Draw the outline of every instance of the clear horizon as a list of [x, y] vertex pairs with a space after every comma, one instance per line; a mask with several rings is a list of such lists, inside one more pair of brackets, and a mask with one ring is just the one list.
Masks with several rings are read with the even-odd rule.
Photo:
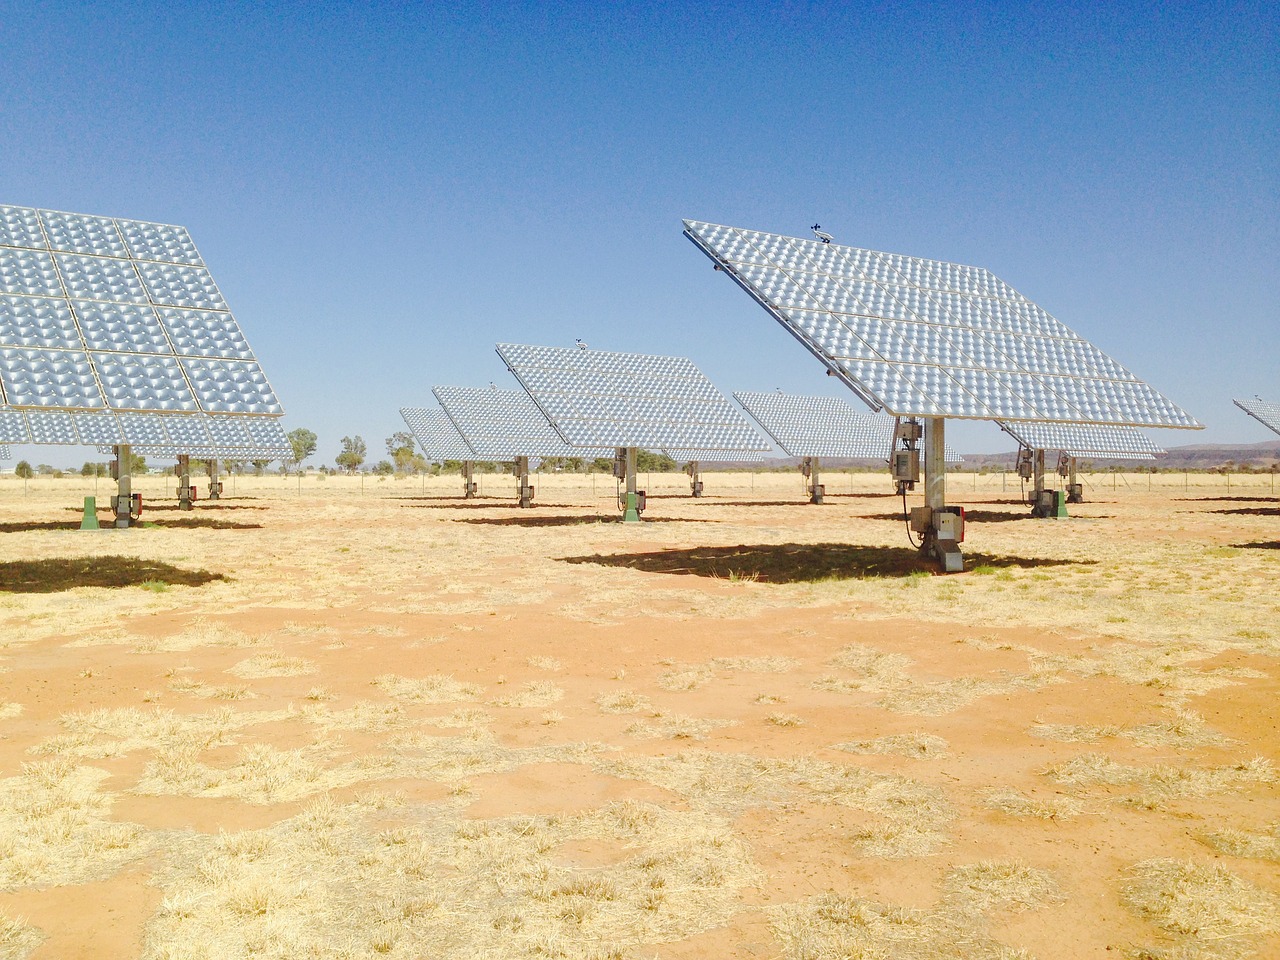
[[[1272, 5], [1081, 5], [1054, 15], [989, 4], [850, 9], [832, 4], [629, 7], [495, 5], [457, 10], [214, 4], [193, 11], [145, 3], [119, 9], [59, 3], [6, 8], [0, 18], [7, 103], [0, 110], [0, 202], [179, 224], [188, 228], [286, 409], [285, 430], [306, 426], [321, 437], [314, 463], [332, 463], [344, 435], [362, 434], [376, 463], [405, 406], [433, 406], [432, 386], [517, 386], [493, 351], [496, 341], [593, 347], [689, 357], [721, 389], [852, 396], [680, 234], [684, 217], [801, 236], [816, 222], [843, 244], [985, 266], [1206, 424], [1205, 431], [1148, 431], [1161, 446], [1265, 443], [1274, 435], [1230, 403], [1233, 397], [1279, 400], [1280, 106], [1280, 12]], [[947, 436], [959, 451], [997, 453], [1009, 447], [994, 424], [954, 422]], [[92, 448], [12, 447], [13, 458], [67, 466], [101, 458]], [[72, 49], [109, 55], [50, 56]]]

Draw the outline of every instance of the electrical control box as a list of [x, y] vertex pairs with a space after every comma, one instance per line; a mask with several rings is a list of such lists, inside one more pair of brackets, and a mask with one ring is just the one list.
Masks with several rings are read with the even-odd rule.
[[1033, 479], [1034, 473], [1034, 469], [1033, 456], [1030, 450], [1024, 450], [1020, 456], [1017, 465], [1017, 472], [1020, 478], [1025, 481]]
[[625, 449], [619, 448], [615, 456], [613, 466], [613, 474], [616, 479], [623, 480], [626, 478], [626, 463], [627, 461]]
[[934, 528], [938, 539], [945, 541], [964, 542], [964, 511], [962, 507], [951, 506], [941, 508], [933, 514]]
[[892, 476], [895, 482], [913, 484], [919, 481], [920, 473], [920, 459], [918, 450], [910, 449], [894, 450], [892, 465]]
[[920, 440], [923, 435], [923, 427], [919, 422], [913, 421], [907, 421], [898, 423], [895, 429], [895, 440], [901, 442], [914, 443]]
[[909, 524], [912, 531], [918, 534], [925, 534], [931, 529], [932, 517], [933, 513], [932, 508], [925, 506], [911, 508], [909, 515]]

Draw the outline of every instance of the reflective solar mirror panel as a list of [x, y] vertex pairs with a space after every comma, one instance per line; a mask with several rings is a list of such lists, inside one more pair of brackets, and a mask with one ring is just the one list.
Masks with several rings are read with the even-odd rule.
[[[805, 457], [888, 460], [893, 448], [895, 421], [893, 417], [860, 413], [840, 398], [789, 395], [779, 392], [767, 393], [735, 392], [734, 396], [782, 450], [792, 457]], [[945, 463], [960, 464], [963, 458], [944, 442]]]
[[613, 457], [614, 449], [603, 447], [588, 449], [571, 446], [562, 440], [526, 391], [436, 386], [433, 392], [445, 413], [477, 456], [486, 460], [507, 460], [520, 456], [545, 457]]
[[871, 458], [887, 460], [891, 453], [893, 438], [893, 418], [859, 414], [846, 402], [838, 398], [790, 395], [777, 392], [769, 393], [735, 392], [734, 397], [786, 454], [793, 457]]
[[764, 453], [756, 451], [728, 451], [693, 449], [666, 448], [659, 451], [671, 458], [679, 464], [694, 462], [718, 463], [759, 462], [764, 459]]
[[21, 207], [0, 206], [0, 403], [10, 407], [67, 410], [108, 409], [123, 412], [177, 411], [280, 416], [283, 410], [211, 275], [184, 227]]
[[499, 343], [496, 350], [563, 439], [574, 447], [634, 447], [652, 449], [727, 451], [767, 451], [770, 447], [692, 362], [685, 358]]
[[482, 459], [468, 445], [453, 423], [443, 411], [426, 408], [409, 407], [400, 409], [400, 414], [421, 447], [424, 455], [429, 461], [440, 462], [447, 460], [464, 461]]
[[1232, 400], [1236, 405], [1245, 412], [1266, 426], [1275, 433], [1280, 434], [1280, 404], [1273, 403], [1256, 398], [1251, 400]]
[[1001, 422], [997, 424], [1023, 446], [1035, 450], [1057, 450], [1073, 457], [1126, 460], [1152, 460], [1166, 451], [1139, 430], [1129, 427], [1111, 427], [1070, 424], [1050, 424], [1019, 422]]
[[873, 408], [893, 415], [1194, 428], [1203, 425], [984, 268], [889, 254], [823, 242], [686, 220], [684, 234]]

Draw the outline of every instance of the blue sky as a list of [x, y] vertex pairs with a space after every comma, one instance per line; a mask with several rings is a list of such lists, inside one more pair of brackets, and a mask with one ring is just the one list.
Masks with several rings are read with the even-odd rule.
[[[1154, 433], [1159, 443], [1260, 442], [1273, 436], [1230, 404], [1231, 396], [1280, 397], [1280, 14], [1274, 4], [643, 4], [68, 4], [0, 1], [0, 202], [187, 225], [287, 409], [286, 429], [306, 425], [321, 436], [316, 462], [333, 462], [342, 435], [359, 433], [378, 456], [404, 405], [430, 405], [432, 384], [515, 386], [492, 350], [496, 341], [560, 344], [689, 356], [726, 391], [840, 392], [811, 357], [681, 236], [682, 217], [800, 235], [818, 221], [842, 243], [986, 266], [1187, 409], [1208, 429]], [[950, 439], [965, 452], [1010, 448], [991, 424], [956, 424]]]

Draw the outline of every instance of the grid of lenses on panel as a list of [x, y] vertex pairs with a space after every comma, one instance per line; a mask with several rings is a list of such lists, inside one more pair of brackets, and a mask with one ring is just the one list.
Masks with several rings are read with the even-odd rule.
[[439, 462], [445, 460], [468, 460], [479, 459], [471, 449], [443, 410], [415, 407], [400, 408], [401, 415], [428, 460]]
[[1060, 451], [1070, 456], [1138, 460], [1151, 460], [1165, 451], [1146, 435], [1133, 427], [1078, 424], [1000, 421], [999, 425], [1023, 446], [1035, 449]]
[[[15, 206], [0, 206], [0, 351], [39, 349], [42, 357], [27, 357], [27, 364], [9, 363], [7, 374], [0, 372], [0, 401], [14, 406], [111, 407], [120, 410], [188, 409], [221, 414], [283, 412], [237, 323], [184, 227]], [[139, 355], [133, 367], [156, 367], [150, 374], [131, 375], [121, 388], [118, 360], [111, 371], [99, 370], [98, 363], [124, 354]], [[74, 385], [50, 375], [52, 368], [68, 369], [86, 359], [90, 377]], [[88, 382], [116, 384], [106, 396]], [[161, 359], [166, 355], [198, 360], [192, 365]], [[174, 373], [186, 382], [180, 389], [171, 379]]]
[[[894, 414], [986, 419], [1012, 409], [1045, 421], [1080, 420], [1153, 426], [1196, 427], [1200, 424], [1120, 365], [984, 268], [898, 255], [687, 220], [684, 232], [821, 358], [845, 358], [872, 365], [873, 380], [858, 379], [851, 364], [841, 364], [868, 393]], [[1046, 378], [1078, 380], [1075, 390], [1064, 390], [1059, 382], [1035, 383]], [[1126, 398], [1118, 406], [1109, 400], [1112, 395]], [[1022, 386], [1027, 393], [1008, 394]]]
[[1280, 404], [1275, 403], [1256, 398], [1248, 400], [1237, 399], [1233, 401], [1238, 407], [1256, 419], [1275, 433], [1280, 434]]
[[592, 446], [767, 451], [769, 445], [688, 358], [580, 349], [500, 344], [497, 351], [561, 436], [575, 447]]
[[432, 389], [445, 413], [478, 456], [485, 459], [509, 459], [520, 456], [548, 457], [609, 456], [612, 451], [604, 448], [584, 449], [570, 445], [557, 432], [530, 396], [524, 390], [501, 390], [493, 388], [472, 388], [437, 386]]

